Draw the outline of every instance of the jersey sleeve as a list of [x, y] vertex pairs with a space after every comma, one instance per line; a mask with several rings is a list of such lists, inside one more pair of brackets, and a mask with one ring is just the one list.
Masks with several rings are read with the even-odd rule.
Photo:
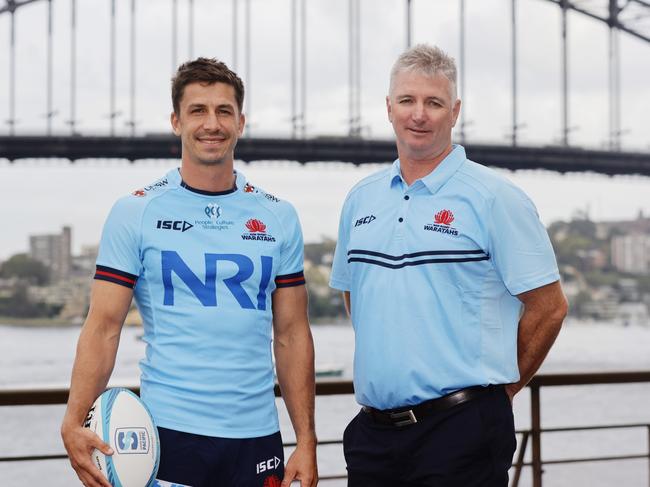
[[560, 277], [553, 249], [547, 232], [541, 221], [533, 203], [524, 192], [509, 184], [495, 196], [489, 215], [489, 231], [488, 238], [491, 257], [497, 271], [509, 292], [515, 295], [558, 281]]
[[142, 264], [140, 256], [140, 220], [141, 212], [130, 203], [127, 198], [117, 202], [111, 210], [104, 225], [98, 253], [95, 278], [131, 288], [135, 287], [136, 281], [142, 270]]
[[343, 206], [340, 217], [338, 235], [332, 267], [329, 287], [343, 291], [350, 291], [350, 282], [348, 258], [347, 253], [350, 231], [348, 221], [349, 221], [348, 214], [349, 199], [347, 199]]
[[302, 232], [298, 216], [294, 208], [288, 204], [288, 211], [284, 218], [285, 238], [281, 249], [280, 262], [275, 279], [276, 288], [297, 286], [305, 284], [304, 271], [304, 245]]

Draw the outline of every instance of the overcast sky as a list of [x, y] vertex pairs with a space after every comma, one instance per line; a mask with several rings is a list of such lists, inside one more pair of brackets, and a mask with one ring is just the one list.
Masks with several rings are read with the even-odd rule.
[[[160, 177], [175, 161], [138, 163], [99, 161], [70, 165], [65, 162], [22, 162], [12, 165], [0, 159], [0, 216], [4, 225], [0, 233], [0, 259], [27, 249], [27, 235], [58, 232], [65, 223], [74, 226], [74, 246], [97, 243], [104, 218], [115, 199]], [[510, 0], [466, 0], [466, 94], [460, 93], [470, 141], [507, 143], [511, 123]], [[523, 144], [556, 144], [561, 134], [560, 10], [545, 0], [518, 0], [519, 122], [525, 125], [518, 136]], [[246, 81], [253, 135], [290, 135], [290, 0], [251, 0], [252, 48], [251, 73], [244, 71], [243, 34], [244, 2], [240, 2], [240, 47], [237, 70]], [[307, 0], [307, 135], [347, 134], [348, 100], [348, 0]], [[650, 215], [650, 177], [609, 177], [586, 174], [562, 176], [551, 172], [505, 173], [533, 197], [544, 223], [569, 218], [578, 211], [588, 211], [594, 219], [634, 218], [640, 210]], [[307, 242], [334, 236], [342, 200], [354, 182], [379, 168], [342, 165], [299, 166], [287, 163], [259, 163], [240, 167], [253, 183], [292, 201], [299, 211]], [[574, 143], [603, 148], [608, 134], [608, 93], [607, 28], [602, 24], [571, 12], [569, 16], [570, 86], [570, 122]], [[405, 45], [405, 2], [401, 0], [361, 0], [361, 48], [362, 120], [366, 136], [392, 137], [384, 105], [390, 67]], [[137, 119], [139, 133], [168, 131], [171, 65], [171, 0], [137, 0]], [[108, 133], [109, 102], [109, 40], [110, 0], [78, 0], [78, 84], [77, 116], [81, 133]], [[46, 104], [46, 1], [22, 7], [16, 15], [17, 41], [17, 133], [44, 133]], [[623, 143], [626, 149], [649, 151], [650, 143], [650, 45], [624, 34], [620, 35]], [[232, 0], [195, 0], [194, 56], [217, 57], [232, 65]], [[458, 58], [459, 49], [459, 12], [457, 0], [413, 0], [413, 41], [437, 44]], [[69, 52], [70, 0], [54, 0], [54, 108], [59, 111], [52, 124], [56, 133], [68, 132], [70, 71]], [[129, 109], [129, 0], [117, 1], [117, 88], [118, 130], [126, 134]], [[0, 15], [0, 121], [8, 119], [9, 14]], [[179, 0], [178, 62], [188, 59], [187, 1]], [[7, 134], [7, 126], [2, 124], [0, 133]]]

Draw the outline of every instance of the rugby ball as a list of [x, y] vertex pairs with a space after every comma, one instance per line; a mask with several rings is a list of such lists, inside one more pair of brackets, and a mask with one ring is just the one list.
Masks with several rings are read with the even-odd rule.
[[96, 433], [105, 443], [109, 444], [114, 451], [113, 455], [105, 455], [96, 448], [92, 454], [92, 461], [114, 487], [148, 487], [153, 485], [158, 468], [160, 451], [158, 433], [152, 417], [145, 405], [136, 394], [125, 388], [112, 388], [107, 390], [96, 399], [87, 416], [84, 426]]

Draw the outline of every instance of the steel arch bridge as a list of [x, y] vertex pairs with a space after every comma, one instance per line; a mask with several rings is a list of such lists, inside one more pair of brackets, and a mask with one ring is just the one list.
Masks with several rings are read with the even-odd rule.
[[[138, 0], [129, 0], [129, 31], [120, 35], [128, 38], [130, 53], [129, 90], [124, 99], [128, 99], [128, 135], [117, 134], [116, 121], [121, 114], [117, 107], [119, 94], [115, 65], [117, 35], [116, 12], [117, 0], [104, 0], [110, 8], [109, 60], [110, 84], [107, 136], [82, 136], [83, 128], [77, 117], [78, 82], [77, 55], [79, 26], [76, 0], [4, 0], [0, 13], [9, 16], [9, 66], [6, 72], [8, 84], [8, 134], [0, 137], [0, 156], [10, 160], [44, 157], [61, 157], [73, 160], [90, 157], [126, 158], [132, 160], [153, 157], [178, 157], [179, 144], [172, 136], [137, 134], [137, 87], [136, 64]], [[650, 45], [650, 2], [643, 0], [537, 0], [557, 5], [561, 20], [561, 66], [562, 92], [560, 141], [543, 147], [523, 147], [518, 137], [522, 125], [518, 108], [518, 11], [521, 0], [505, 0], [511, 25], [510, 52], [511, 79], [510, 94], [511, 107], [509, 145], [478, 144], [468, 139], [464, 117], [459, 123], [458, 137], [473, 158], [486, 164], [514, 169], [539, 168], [561, 171], [594, 171], [609, 174], [650, 174], [650, 154], [623, 152], [621, 123], [620, 36], [630, 36]], [[261, 159], [287, 159], [301, 162], [333, 160], [356, 163], [390, 161], [396, 156], [392, 141], [364, 138], [362, 121], [361, 80], [360, 0], [346, 0], [348, 9], [341, 16], [347, 19], [348, 75], [347, 137], [307, 136], [306, 83], [306, 0], [291, 0], [291, 14], [287, 27], [291, 33], [291, 71], [287, 83], [291, 88], [291, 103], [287, 115], [291, 123], [291, 132], [281, 139], [248, 137], [241, 140], [236, 154], [245, 161]], [[607, 150], [587, 150], [571, 143], [569, 58], [567, 54], [569, 27], [566, 16], [570, 12], [606, 26], [608, 30], [608, 95], [609, 133]], [[33, 3], [47, 4], [47, 33], [45, 130], [40, 134], [17, 135], [16, 78], [16, 18], [20, 16], [22, 8]], [[57, 114], [53, 100], [53, 5], [62, 2], [69, 4], [69, 66], [70, 72], [68, 122], [70, 135], [53, 134], [52, 121]], [[251, 67], [251, 0], [223, 0], [230, 3], [233, 58], [235, 67], [241, 50], [241, 62], [248, 77]], [[192, 57], [197, 6], [194, 0], [169, 0], [171, 21], [170, 50], [172, 71], [178, 61], [179, 27], [179, 3], [186, 11], [189, 53]], [[465, 77], [466, 5], [472, 0], [456, 0], [458, 12], [460, 91], [465, 94]], [[411, 46], [413, 35], [414, 0], [404, 0], [404, 46]]]

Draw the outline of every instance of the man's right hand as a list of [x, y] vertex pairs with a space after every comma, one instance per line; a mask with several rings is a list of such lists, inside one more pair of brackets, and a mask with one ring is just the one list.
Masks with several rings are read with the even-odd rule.
[[72, 466], [83, 485], [87, 487], [112, 487], [106, 478], [93, 463], [91, 457], [93, 450], [97, 449], [106, 455], [112, 455], [113, 451], [110, 446], [102, 441], [100, 437], [90, 430], [81, 426], [69, 426], [63, 425], [61, 429], [61, 435]]

